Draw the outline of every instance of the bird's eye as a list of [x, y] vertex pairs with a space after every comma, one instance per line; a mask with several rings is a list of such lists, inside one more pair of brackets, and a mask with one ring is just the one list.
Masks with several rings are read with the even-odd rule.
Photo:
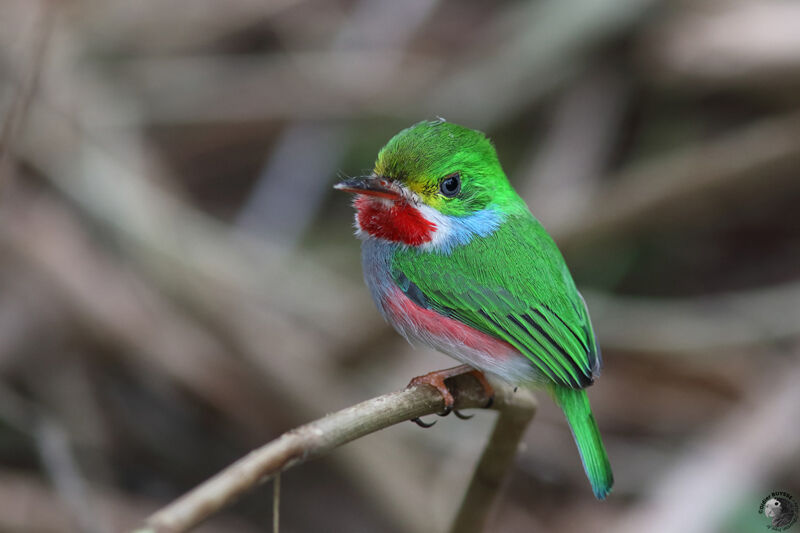
[[460, 191], [461, 187], [461, 179], [459, 173], [454, 173], [442, 179], [440, 183], [440, 191], [444, 196], [449, 197], [453, 197], [457, 195]]

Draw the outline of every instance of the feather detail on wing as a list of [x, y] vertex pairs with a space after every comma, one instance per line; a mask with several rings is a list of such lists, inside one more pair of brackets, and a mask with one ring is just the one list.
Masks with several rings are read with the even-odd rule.
[[400, 289], [418, 305], [459, 321], [510, 344], [527, 357], [542, 377], [557, 384], [573, 388], [582, 388], [591, 384], [600, 364], [594, 337], [586, 308], [555, 245], [535, 219], [518, 217], [508, 221], [492, 235], [455, 249], [447, 256], [410, 250], [399, 250], [392, 259], [392, 277]]

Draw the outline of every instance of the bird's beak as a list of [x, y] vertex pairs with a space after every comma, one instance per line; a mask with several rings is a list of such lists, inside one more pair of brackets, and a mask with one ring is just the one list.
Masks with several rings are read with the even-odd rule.
[[395, 200], [401, 198], [401, 192], [398, 186], [392, 182], [382, 177], [367, 177], [363, 178], [354, 178], [346, 179], [334, 185], [335, 189], [346, 192]]

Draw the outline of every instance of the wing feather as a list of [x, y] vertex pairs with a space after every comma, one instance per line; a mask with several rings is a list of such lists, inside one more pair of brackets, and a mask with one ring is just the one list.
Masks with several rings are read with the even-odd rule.
[[600, 365], [595, 341], [585, 304], [575, 286], [559, 251], [539, 223], [534, 218], [521, 216], [507, 221], [493, 234], [452, 250], [449, 255], [422, 252], [409, 248], [397, 250], [392, 260], [393, 277], [398, 286], [417, 303], [509, 343], [526, 356], [542, 376], [556, 383], [573, 388], [582, 388], [592, 383], [594, 373]]

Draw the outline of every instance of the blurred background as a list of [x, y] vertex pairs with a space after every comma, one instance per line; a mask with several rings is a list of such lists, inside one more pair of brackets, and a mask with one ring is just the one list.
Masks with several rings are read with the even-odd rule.
[[[487, 132], [495, 142], [506, 173], [559, 244], [590, 307], [606, 367], [590, 396], [615, 472], [616, 490], [604, 504], [594, 501], [564, 419], [545, 395], [491, 522], [490, 532], [630, 531], [749, 532], [765, 527], [758, 505], [771, 490], [800, 491], [800, 3], [787, 1], [550, 0], [485, 2], [446, 0], [139, 0], [4, 0], [0, 5], [0, 531], [122, 531], [260, 444], [295, 426], [373, 396], [402, 388], [415, 375], [454, 364], [428, 349], [412, 349], [382, 322], [363, 284], [349, 198], [330, 189], [337, 178], [369, 172], [377, 152], [394, 133], [417, 121], [438, 116]], [[445, 531], [495, 417], [481, 411], [471, 422], [445, 418], [428, 431], [406, 423], [361, 440], [283, 475], [281, 530], [414, 533]], [[250, 532], [271, 530], [271, 488], [265, 485], [201, 528], [205, 531]]]

